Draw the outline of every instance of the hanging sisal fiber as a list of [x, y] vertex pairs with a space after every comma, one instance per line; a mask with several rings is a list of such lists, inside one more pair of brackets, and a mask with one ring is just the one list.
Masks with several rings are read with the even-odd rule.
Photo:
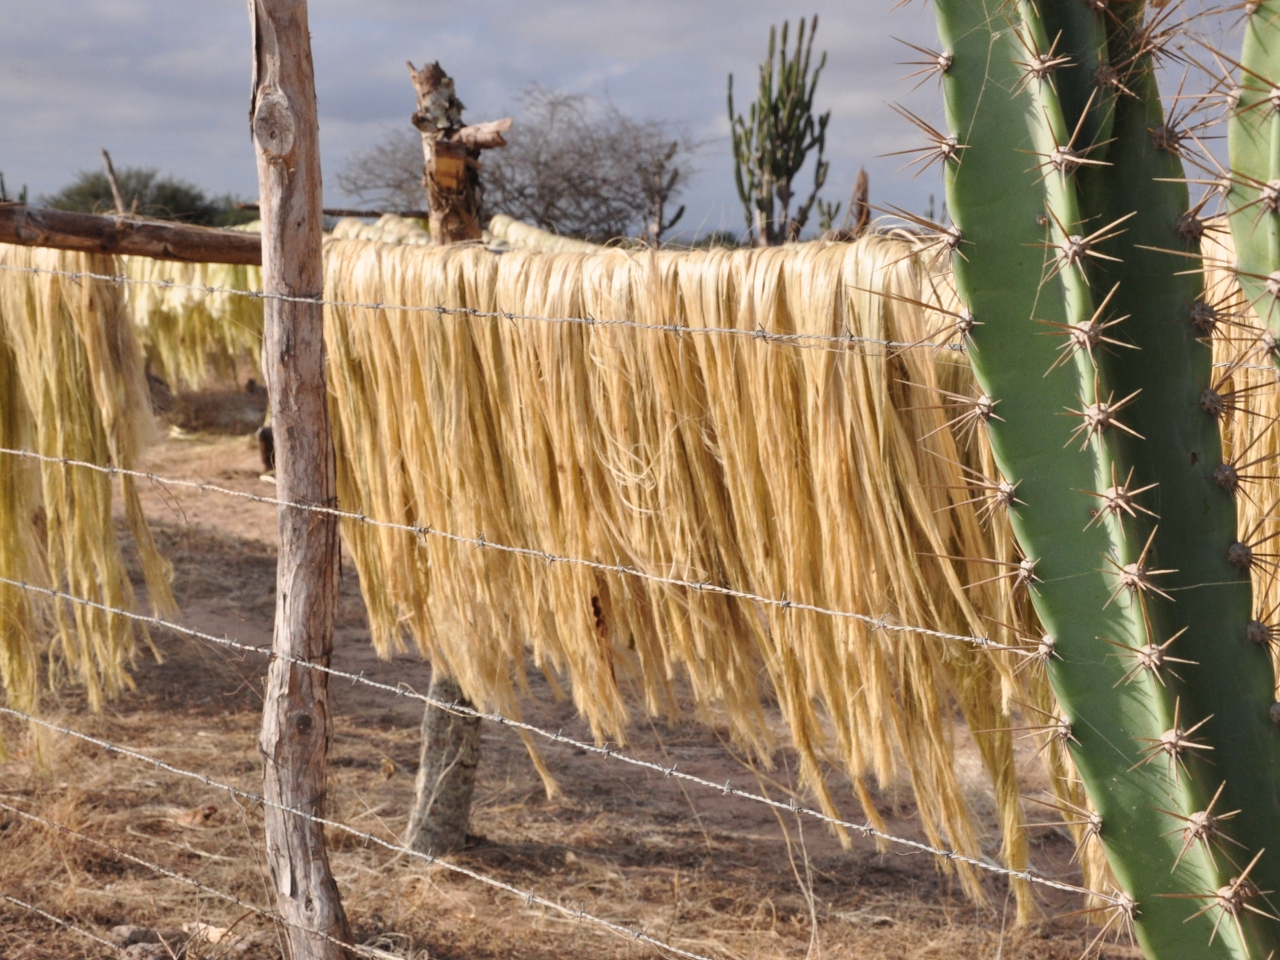
[[[261, 291], [261, 267], [223, 264], [193, 264], [127, 256], [116, 258], [123, 274], [133, 281], [124, 296], [151, 371], [165, 381], [172, 390], [198, 389], [215, 381], [235, 381], [237, 370], [246, 367], [257, 373], [263, 329], [262, 302], [252, 298], [204, 289], [209, 287], [250, 291]], [[256, 221], [233, 229], [258, 232], [260, 226]]]
[[[1265, 329], [1231, 271], [1237, 260], [1230, 233], [1224, 223], [1206, 233], [1202, 245], [1206, 268], [1205, 302], [1217, 309], [1218, 322], [1214, 337], [1214, 382], [1209, 385], [1228, 401], [1229, 413], [1223, 427], [1224, 460], [1239, 472], [1239, 538], [1248, 544], [1273, 543], [1280, 532], [1280, 402], [1280, 383], [1274, 361], [1279, 352], [1263, 336]], [[1262, 558], [1252, 566], [1256, 620], [1267, 627], [1269, 635], [1260, 639], [1267, 642], [1280, 675], [1280, 585], [1276, 563]], [[1276, 551], [1266, 546], [1259, 558], [1270, 557]]]
[[[151, 370], [173, 389], [198, 389], [218, 380], [234, 380], [238, 369], [247, 366], [256, 371], [261, 347], [263, 319], [262, 301], [238, 295], [189, 288], [217, 287], [238, 290], [261, 290], [261, 267], [223, 264], [191, 264], [128, 256], [119, 258], [125, 275], [138, 283], [131, 284], [127, 293], [128, 307]], [[170, 282], [173, 286], [156, 286], [154, 282]]]
[[[595, 253], [605, 248], [591, 242], [560, 236], [514, 219], [499, 213], [491, 218], [482, 236], [484, 244], [503, 249], [518, 248], [550, 253], [574, 252], [583, 253]], [[369, 224], [355, 218], [343, 218], [337, 222], [330, 236], [334, 239], [351, 239], [368, 240], [386, 243], [431, 246], [433, 241], [421, 221], [399, 217], [393, 214], [383, 214], [375, 223]]]
[[[110, 282], [17, 271], [34, 269], [115, 274], [117, 264], [110, 258], [0, 244], [0, 265], [12, 268], [0, 272], [0, 446], [130, 469], [154, 431], [141, 354], [127, 312], [124, 288]], [[56, 588], [107, 606], [132, 609], [135, 599], [122, 559], [113, 522], [113, 483], [108, 475], [60, 464], [38, 463], [5, 455], [0, 473], [0, 575]], [[43, 612], [52, 618], [54, 643], [48, 650], [48, 679], [51, 687], [65, 677], [83, 683], [94, 707], [129, 683], [126, 669], [136, 650], [131, 620], [81, 605], [55, 605]], [[42, 645], [34, 601], [26, 591], [0, 586], [0, 673], [11, 701], [26, 710], [38, 694]], [[173, 612], [174, 604], [168, 585], [169, 568], [157, 551], [147, 527], [133, 478], [122, 478], [121, 491], [126, 520], [144, 569], [151, 605], [157, 612]]]
[[[947, 426], [961, 410], [945, 396], [973, 391], [965, 354], [946, 348], [883, 346], [947, 340], [946, 317], [912, 301], [954, 305], [948, 277], [930, 270], [910, 237], [873, 234], [853, 244], [810, 243], [763, 250], [628, 251], [584, 245], [555, 253], [531, 247], [426, 246], [402, 223], [342, 226], [326, 244], [326, 300], [440, 306], [555, 318], [595, 318], [590, 325], [358, 307], [327, 307], [326, 334], [341, 506], [369, 517], [808, 604], [1022, 646], [1034, 633], [986, 564], [948, 557], [1009, 559], [1012, 545], [1002, 515], [985, 510], [975, 476], [994, 474], [984, 436]], [[841, 812], [828, 784], [831, 769], [847, 772], [866, 819], [881, 825], [871, 784], [910, 780], [929, 841], [980, 858], [988, 843], [957, 769], [956, 742], [966, 724], [993, 784], [1003, 860], [1020, 869], [1028, 856], [1013, 751], [1014, 701], [1049, 708], [1043, 673], [1020, 658], [945, 639], [601, 571], [365, 525], [346, 525], [377, 647], [384, 655], [411, 641], [477, 702], [517, 716], [530, 662], [575, 703], [598, 737], [621, 741], [635, 711], [673, 716], [682, 697], [767, 762], [779, 744], [767, 721], [772, 704], [782, 710], [805, 784], [828, 812]], [[119, 410], [43, 367], [30, 343], [59, 329], [60, 369], [95, 369], [98, 346], [64, 334], [80, 325], [119, 336], [118, 395], [143, 392], [139, 355], [124, 347], [131, 316], [152, 362], [169, 381], [195, 385], [259, 348], [261, 301], [181, 286], [257, 288], [256, 270], [166, 263], [93, 261], [98, 272], [174, 282], [169, 287], [73, 285], [16, 275], [1, 277], [5, 347], [0, 366], [6, 444], [127, 466], [146, 424], [119, 435]], [[0, 480], [6, 517], [32, 516], [53, 483], [86, 485], [98, 512], [64, 511], [45, 534], [28, 522], [6, 530], [2, 563], [57, 580], [73, 551], [66, 540], [75, 525], [97, 523], [98, 570], [118, 571], [106, 486], [88, 472], [27, 467]], [[61, 623], [59, 659], [106, 694], [123, 683], [130, 642], [122, 627]], [[35, 689], [33, 648], [5, 617], [8, 689]], [[87, 581], [80, 572], [64, 574], [71, 591], [126, 606], [128, 582], [118, 573]], [[1055, 793], [1081, 805], [1067, 755], [1051, 744], [1044, 752]], [[79, 270], [91, 260], [4, 247], [10, 256]], [[1090, 887], [1103, 867], [1094, 844], [1083, 857]], [[64, 389], [56, 414], [28, 398]], [[756, 331], [816, 338], [782, 343], [755, 337]], [[977, 875], [959, 867], [966, 891], [981, 898]], [[687, 332], [639, 329], [610, 321], [688, 328]], [[1030, 915], [1030, 893], [1018, 884], [1020, 914]], [[26, 599], [0, 592], [5, 612]]]
[[[223, 264], [193, 264], [127, 256], [115, 260], [131, 281], [126, 298], [135, 329], [144, 351], [149, 369], [174, 391], [195, 390], [220, 382], [236, 381], [238, 372], [247, 369], [257, 376], [263, 326], [261, 301], [220, 291], [261, 291], [261, 267]], [[365, 240], [404, 245], [431, 245], [431, 237], [419, 221], [385, 213], [372, 225], [355, 218], [340, 218], [328, 238]], [[485, 239], [492, 244], [553, 252], [595, 252], [604, 248], [587, 242], [561, 237], [501, 215], [493, 217]], [[261, 227], [256, 222], [233, 228], [255, 232]]]
[[[1005, 588], [984, 565], [946, 557], [1007, 558], [1009, 537], [1000, 518], [985, 517], [967, 468], [983, 469], [984, 439], [954, 437], [943, 393], [970, 390], [969, 368], [960, 352], [814, 340], [788, 345], [701, 328], [920, 342], [941, 328], [940, 317], [905, 301], [931, 298], [946, 280], [929, 274], [908, 240], [871, 235], [854, 244], [808, 244], [761, 250], [688, 252], [494, 253], [479, 246], [418, 247], [333, 239], [326, 247], [326, 299], [461, 307], [546, 317], [592, 317], [596, 324], [538, 322], [382, 309], [330, 307], [325, 315], [341, 504], [375, 518], [809, 604], [1018, 643], [1000, 621], [1016, 622]], [[527, 656], [569, 694], [598, 737], [622, 740], [637, 699], [649, 713], [674, 714], [680, 683], [703, 714], [727, 724], [736, 740], [767, 758], [776, 744], [765, 720], [769, 701], [782, 708], [807, 786], [835, 813], [823, 764], [847, 770], [868, 819], [881, 822], [867, 782], [890, 783], [902, 768], [912, 783], [928, 839], [980, 857], [982, 838], [956, 771], [954, 717], [960, 711], [993, 778], [1006, 862], [1021, 867], [1027, 858], [1006, 705], [1019, 688], [1034, 687], [1032, 703], [1048, 696], [1033, 670], [1015, 676], [1009, 659], [961, 642], [877, 629], [875, 624], [779, 607], [402, 532], [350, 523], [345, 530], [361, 577], [375, 644], [386, 655], [408, 636], [474, 700], [517, 712]], [[608, 324], [611, 319], [688, 327], [684, 335]], [[960, 871], [968, 892], [982, 896], [974, 874]]]
[[430, 235], [423, 226], [421, 221], [400, 217], [393, 214], [384, 214], [372, 225], [355, 218], [342, 218], [336, 224], [330, 236], [337, 239], [355, 239], [372, 240], [387, 243], [398, 243], [412, 245], [428, 245], [432, 243]]

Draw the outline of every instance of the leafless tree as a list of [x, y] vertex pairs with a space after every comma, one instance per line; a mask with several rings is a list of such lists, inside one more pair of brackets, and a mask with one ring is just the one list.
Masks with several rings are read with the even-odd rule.
[[[599, 241], [639, 235], [655, 245], [680, 218], [683, 207], [668, 217], [668, 210], [687, 183], [697, 145], [679, 126], [665, 121], [632, 119], [609, 101], [533, 87], [522, 94], [506, 149], [486, 156], [481, 171], [484, 217], [503, 213], [560, 234]], [[352, 157], [338, 180], [343, 189], [365, 202], [414, 206], [422, 203], [420, 138], [413, 130], [394, 131], [370, 151]]]
[[425, 209], [427, 201], [423, 182], [423, 152], [421, 134], [407, 122], [404, 127], [389, 130], [382, 141], [367, 151], [352, 156], [337, 177], [338, 185], [347, 193], [363, 203], [386, 209], [417, 210]]

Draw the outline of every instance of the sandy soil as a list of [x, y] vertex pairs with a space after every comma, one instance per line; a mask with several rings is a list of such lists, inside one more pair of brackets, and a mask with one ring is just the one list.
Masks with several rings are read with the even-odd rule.
[[[1077, 958], [1092, 936], [1079, 917], [1060, 917], [1082, 906], [1067, 896], [1043, 899], [1043, 920], [1015, 929], [1002, 882], [990, 882], [988, 906], [973, 906], [929, 858], [854, 840], [850, 848], [816, 825], [560, 745], [544, 748], [563, 793], [549, 800], [516, 734], [487, 723], [473, 824], [476, 842], [454, 859], [468, 867], [620, 923], [643, 925], [652, 935], [708, 957], [759, 960], [778, 958]], [[225, 793], [58, 736], [31, 741], [16, 724], [0, 730], [11, 752], [0, 766], [0, 799], [266, 908], [260, 811], [231, 801]], [[334, 833], [331, 858], [358, 940], [413, 960], [645, 958], [661, 954], [444, 871]], [[47, 711], [77, 728], [254, 792], [262, 785], [257, 743], [263, 663], [175, 635], [155, 635], [164, 660], [139, 659], [136, 690], [95, 716], [72, 690]], [[124, 923], [157, 930], [201, 922], [251, 935], [248, 950], [193, 941], [188, 957], [280, 957], [277, 935], [260, 917], [161, 877], [116, 855], [0, 811], [0, 889], [105, 936]], [[151, 485], [142, 493], [163, 549], [175, 564], [175, 590], [188, 625], [253, 644], [269, 644], [274, 601], [275, 515], [271, 506]], [[335, 717], [329, 809], [335, 818], [395, 842], [404, 827], [417, 763], [419, 712], [412, 703], [342, 682], [332, 689]], [[723, 731], [691, 720], [673, 724], [640, 718], [633, 724], [628, 751], [705, 776], [785, 797], [794, 758], [782, 749], [771, 771], [758, 777], [728, 746]], [[146, 469], [270, 496], [251, 437], [202, 435], [172, 436], [150, 452]], [[334, 666], [425, 691], [430, 670], [411, 654], [382, 662], [371, 651], [356, 578], [346, 563]], [[0, 957], [30, 959], [111, 956], [111, 952], [0, 901]], [[586, 740], [588, 730], [545, 684], [535, 685], [525, 718]], [[1037, 839], [1036, 866], [1045, 875], [1077, 881], [1064, 832], [1047, 830]], [[908, 790], [893, 784], [877, 796], [894, 834], [922, 839]], [[978, 811], [991, 809], [971, 750], [962, 757]], [[851, 816], [858, 810], [841, 778], [832, 776]], [[1107, 944], [1103, 956], [1137, 956], [1130, 946]], [[131, 946], [128, 957], [157, 956]]]

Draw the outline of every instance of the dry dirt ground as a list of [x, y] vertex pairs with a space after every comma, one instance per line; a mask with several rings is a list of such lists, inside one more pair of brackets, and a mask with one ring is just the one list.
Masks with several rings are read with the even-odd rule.
[[[974, 907], [928, 857], [855, 839], [847, 850], [820, 826], [563, 746], [547, 746], [544, 754], [563, 791], [549, 800], [514, 731], [487, 723], [472, 828], [477, 840], [455, 862], [548, 898], [629, 925], [697, 954], [735, 960], [922, 958], [1078, 958], [1092, 935], [1079, 917], [1062, 917], [1082, 905], [1066, 895], [1041, 900], [1042, 920], [1015, 928], [1003, 882], [988, 883], [989, 905]], [[88, 835], [110, 846], [96, 846], [0, 810], [0, 890], [107, 938], [121, 924], [162, 931], [202, 922], [234, 932], [217, 944], [193, 939], [187, 957], [281, 957], [278, 932], [261, 916], [159, 875], [120, 856], [127, 852], [266, 909], [261, 811], [225, 793], [57, 735], [35, 742], [14, 722], [0, 729], [10, 753], [0, 767], [0, 801]], [[336, 833], [330, 835], [333, 864], [357, 940], [411, 960], [560, 960], [662, 957], [662, 953], [469, 880]], [[256, 745], [263, 680], [262, 660], [157, 631], [162, 660], [139, 658], [136, 689], [95, 715], [73, 690], [45, 710], [68, 725], [248, 790], [261, 789], [261, 765]], [[270, 506], [154, 486], [144, 491], [148, 513], [175, 568], [175, 590], [188, 625], [253, 644], [269, 643], [274, 600], [275, 516]], [[342, 682], [332, 688], [335, 716], [329, 795], [330, 816], [394, 842], [404, 828], [417, 760], [420, 714], [414, 703]], [[781, 749], [763, 780], [737, 757], [714, 725], [637, 720], [631, 729], [630, 753], [785, 798], [791, 756]], [[167, 476], [202, 479], [269, 496], [251, 437], [191, 433], [167, 439], [151, 451], [145, 468]], [[412, 654], [382, 662], [371, 652], [356, 577], [346, 564], [334, 665], [425, 691], [430, 671]], [[114, 952], [0, 900], [0, 957], [33, 960], [112, 956]], [[527, 702], [527, 720], [588, 739], [570, 704], [556, 701], [545, 684]], [[1033, 855], [1043, 874], [1076, 881], [1068, 839], [1042, 830]], [[894, 834], [922, 839], [909, 791], [891, 786], [877, 795]], [[971, 752], [965, 753], [978, 809], [990, 809]], [[129, 948], [129, 958], [170, 955], [154, 946]], [[1103, 956], [1136, 956], [1128, 945], [1102, 947]], [[837, 792], [854, 816], [858, 807], [837, 777]]]

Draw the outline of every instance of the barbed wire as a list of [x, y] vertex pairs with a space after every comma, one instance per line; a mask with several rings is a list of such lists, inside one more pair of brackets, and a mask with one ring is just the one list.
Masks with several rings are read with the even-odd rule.
[[195, 879], [118, 848], [111, 844], [22, 809], [0, 801], [0, 809], [64, 834], [109, 853], [114, 856], [150, 870], [173, 881], [187, 885], [201, 892], [253, 913], [271, 922], [290, 926], [310, 936], [321, 938], [346, 950], [377, 960], [402, 960], [397, 955], [364, 945], [346, 943], [325, 932], [311, 929], [292, 923], [278, 914], [261, 908], [234, 895], [214, 888]]
[[1092, 896], [1111, 903], [1115, 898], [1075, 885], [1043, 877], [1030, 870], [1018, 871], [879, 830], [869, 822], [861, 823], [845, 820], [795, 802], [785, 803], [763, 795], [732, 786], [729, 780], [722, 784], [679, 770], [676, 763], [668, 767], [623, 753], [608, 746], [586, 742], [499, 714], [486, 713], [453, 701], [445, 701], [422, 694], [403, 684], [391, 685], [312, 661], [276, 653], [268, 647], [250, 645], [225, 637], [218, 637], [156, 617], [114, 608], [60, 591], [0, 577], [1, 583], [102, 610], [228, 648], [276, 659], [335, 678], [421, 702], [456, 715], [486, 720], [591, 754], [661, 774], [665, 778], [679, 779], [722, 794], [766, 805], [774, 809], [812, 818], [833, 826], [850, 829], [868, 838], [906, 847], [957, 863], [964, 863], [990, 873], [1077, 894]]
[[[695, 327], [679, 324], [652, 324], [620, 319], [601, 319], [590, 317], [548, 317], [504, 311], [482, 311], [475, 308], [400, 304], [336, 300], [264, 292], [212, 285], [185, 284], [170, 280], [159, 280], [83, 271], [67, 271], [48, 268], [24, 267], [0, 263], [0, 270], [22, 273], [57, 276], [74, 280], [91, 279], [114, 283], [182, 290], [205, 294], [225, 294], [253, 299], [300, 303], [317, 303], [329, 306], [378, 310], [392, 310], [465, 316], [477, 319], [498, 319], [605, 327], [616, 327], [681, 335], [688, 333], [737, 337], [801, 347], [830, 349], [834, 346], [871, 345], [885, 348], [893, 354], [906, 349], [931, 349], [966, 354], [967, 348], [963, 340], [938, 343], [931, 340], [909, 342], [867, 337], [853, 334], [785, 334], [756, 329], [714, 327]], [[1277, 372], [1274, 366], [1243, 364], [1221, 361], [1212, 363], [1214, 367]]]
[[650, 935], [643, 928], [637, 929], [588, 913], [581, 907], [575, 909], [469, 868], [451, 862], [429, 852], [425, 853], [375, 836], [371, 831], [361, 831], [342, 822], [314, 815], [302, 810], [272, 801], [262, 796], [213, 779], [210, 775], [177, 767], [159, 759], [6, 706], [0, 706], [0, 714], [5, 714], [91, 744], [105, 750], [151, 766], [177, 776], [195, 780], [212, 789], [222, 790], [235, 797], [303, 819], [314, 824], [344, 833], [397, 854], [422, 861], [428, 866], [433, 865], [519, 897], [529, 906], [536, 904], [555, 911], [570, 918], [592, 923], [632, 942], [640, 942], [688, 960], [713, 960], [704, 955], [685, 950]]
[[57, 276], [73, 280], [90, 279], [121, 284], [147, 286], [209, 294], [226, 294], [260, 300], [274, 300], [290, 303], [317, 303], [328, 306], [427, 313], [464, 316], [476, 319], [495, 319], [604, 327], [614, 327], [677, 334], [701, 334], [734, 337], [801, 347], [817, 346], [827, 349], [838, 346], [871, 345], [894, 351], [924, 348], [964, 353], [964, 343], [904, 342], [846, 334], [773, 333], [760, 328], [697, 327], [679, 324], [643, 323], [631, 320], [584, 317], [548, 317], [504, 311], [483, 311], [476, 308], [398, 304], [337, 300], [272, 293], [211, 285], [185, 284], [169, 280], [159, 280], [81, 271], [69, 271], [36, 267], [23, 267], [0, 263], [0, 269], [18, 273]]
[[6, 893], [0, 892], [0, 900], [13, 904], [45, 919], [67, 930], [77, 934], [102, 946], [121, 956], [125, 955], [123, 949], [117, 945], [79, 926], [72, 922], [56, 916], [34, 905]]
[[950, 633], [925, 627], [892, 623], [887, 614], [876, 616], [831, 608], [782, 598], [773, 598], [712, 583], [649, 573], [632, 566], [553, 554], [543, 550], [507, 545], [489, 540], [482, 535], [469, 537], [427, 526], [416, 526], [372, 519], [364, 514], [311, 503], [287, 501], [223, 487], [206, 482], [162, 477], [153, 473], [97, 464], [69, 458], [55, 457], [24, 450], [0, 447], [0, 453], [44, 462], [84, 468], [106, 474], [132, 477], [167, 486], [194, 489], [207, 493], [215, 493], [259, 503], [336, 517], [374, 527], [410, 533], [420, 538], [432, 536], [456, 543], [542, 561], [550, 565], [561, 563], [613, 574], [632, 577], [666, 586], [674, 586], [779, 608], [859, 621], [886, 632], [910, 632], [939, 639], [959, 641], [990, 649], [1005, 650], [1016, 649], [994, 642], [988, 637]]

